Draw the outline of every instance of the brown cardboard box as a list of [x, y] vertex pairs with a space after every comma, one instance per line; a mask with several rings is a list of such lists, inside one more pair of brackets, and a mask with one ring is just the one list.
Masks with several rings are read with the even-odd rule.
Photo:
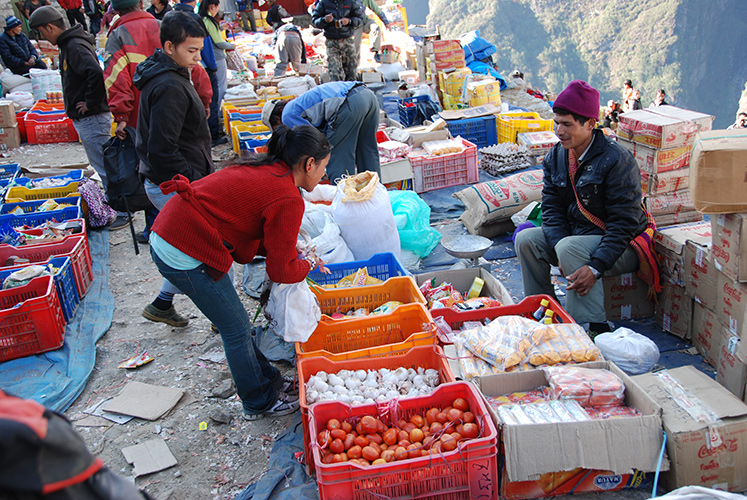
[[[610, 362], [585, 363], [585, 367], [609, 369], [621, 379], [625, 386], [625, 405], [635, 407], [642, 415], [635, 417], [554, 424], [505, 425], [489, 407], [493, 419], [501, 430], [505, 451], [505, 462], [509, 481], [524, 481], [542, 474], [578, 468], [602, 469], [621, 474], [627, 473], [634, 469], [646, 472], [656, 470], [663, 437], [661, 430], [661, 408], [635, 381]], [[496, 396], [519, 391], [531, 391], [548, 384], [545, 370], [532, 370], [480, 377], [477, 383], [485, 396]], [[665, 458], [661, 470], [667, 470], [669, 465]]]
[[686, 295], [684, 287], [673, 283], [667, 280], [663, 280], [662, 287], [662, 291], [658, 297], [658, 304], [656, 308], [656, 324], [666, 331], [686, 340], [691, 339], [692, 327], [692, 298]]
[[493, 298], [498, 300], [505, 305], [512, 305], [514, 302], [505, 286], [494, 276], [490, 272], [480, 267], [475, 268], [438, 271], [414, 275], [414, 277], [418, 286], [435, 277], [439, 285], [443, 281], [450, 283], [454, 288], [462, 293], [468, 292], [475, 278], [478, 277], [484, 280], [484, 285], [480, 296]]
[[693, 203], [688, 189], [682, 189], [678, 191], [652, 194], [646, 196], [646, 202], [648, 210], [654, 217], [666, 214], [676, 214], [694, 211]]
[[747, 211], [747, 136], [743, 130], [719, 130], [699, 133], [696, 137], [691, 159], [692, 179], [691, 191], [695, 208], [704, 213], [714, 214], [719, 213], [731, 213]]
[[380, 180], [382, 184], [387, 184], [401, 181], [413, 178], [413, 170], [409, 160], [407, 158], [403, 158], [387, 163], [381, 163], [381, 171]]
[[655, 311], [655, 304], [648, 299], [648, 285], [634, 273], [628, 273], [624, 275], [603, 277], [605, 307], [608, 322], [624, 319], [632, 319], [647, 318], [653, 316]]
[[717, 269], [734, 280], [747, 283], [747, 213], [735, 213], [733, 214], [722, 214], [715, 217], [711, 217], [713, 238], [713, 253]]
[[739, 492], [747, 488], [747, 406], [706, 375], [691, 366], [686, 366], [666, 371], [668, 375], [697, 398], [699, 408], [706, 407], [722, 421], [713, 440], [709, 438], [709, 424], [695, 419], [686, 409], [686, 402], [679, 399], [662, 373], [656, 374], [649, 373], [632, 377], [663, 409], [663, 424], [668, 436], [667, 451], [671, 464], [671, 470], [662, 477], [665, 487], [669, 490], [688, 485], [695, 485]]
[[19, 129], [18, 125], [10, 127], [4, 127], [0, 128], [0, 150], [4, 150], [16, 148], [20, 146], [21, 142], [21, 138]]
[[719, 354], [722, 341], [721, 326], [714, 312], [704, 307], [697, 302], [693, 304], [693, 322], [692, 333], [693, 343], [700, 353], [713, 368], [718, 367]]
[[704, 216], [698, 212], [693, 210], [694, 211], [688, 211], [676, 213], [658, 215], [654, 217], [657, 228], [663, 228], [667, 226], [702, 221]]
[[738, 336], [730, 331], [725, 325], [719, 324], [719, 331], [721, 338], [718, 363], [716, 367], [717, 373], [716, 380], [728, 390], [737, 397], [741, 399], [744, 397], [745, 384], [747, 381], [747, 367], [743, 361], [738, 357], [739, 346], [740, 342]]
[[641, 171], [641, 179], [642, 189], [644, 194], [658, 194], [672, 192], [689, 188], [689, 168], [678, 168], [680, 169], [659, 173], [650, 173]]
[[745, 328], [747, 328], [746, 316], [747, 312], [747, 284], [735, 282], [721, 272], [717, 272], [717, 286], [716, 305], [715, 310], [718, 320], [730, 330], [734, 335], [741, 335]]
[[663, 149], [668, 149], [692, 145], [697, 131], [711, 131], [713, 116], [708, 115], [671, 106], [661, 106], [654, 109], [647, 109], [631, 111], [620, 115], [618, 128], [616, 132], [618, 137], [630, 141], [634, 141], [652, 148]]
[[685, 248], [687, 241], [693, 241], [701, 245], [708, 245], [712, 239], [710, 223], [706, 222], [698, 222], [694, 223], [682, 224], [659, 229], [654, 234], [655, 248], [662, 258], [662, 272], [668, 276], [676, 283], [680, 285], [684, 285], [685, 265]]
[[685, 250], [685, 268], [684, 277], [686, 293], [690, 296], [697, 302], [708, 308], [715, 308], [717, 299], [717, 274], [710, 246], [706, 247], [700, 245], [692, 241], [688, 241]]
[[664, 150], [650, 147], [640, 143], [620, 138], [618, 142], [632, 153], [638, 164], [641, 171], [650, 174], [654, 174], [688, 167], [692, 148], [688, 145]]
[[0, 127], [12, 127], [17, 125], [15, 105], [12, 101], [0, 100]]

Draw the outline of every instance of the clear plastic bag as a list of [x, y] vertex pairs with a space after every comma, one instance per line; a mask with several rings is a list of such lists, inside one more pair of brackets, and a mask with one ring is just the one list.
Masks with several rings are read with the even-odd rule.
[[652, 340], [627, 328], [622, 327], [612, 332], [600, 334], [595, 338], [594, 342], [605, 358], [616, 363], [624, 372], [634, 375], [645, 373], [651, 370], [658, 361], [660, 354], [658, 347]]
[[422, 146], [430, 156], [438, 156], [463, 152], [466, 149], [460, 138], [453, 139], [423, 142]]
[[603, 369], [594, 369], [579, 367], [569, 366], [565, 367], [555, 367], [545, 368], [552, 395], [556, 399], [571, 399], [577, 401], [583, 406], [618, 406], [623, 405], [625, 387], [621, 379], [611, 372]]

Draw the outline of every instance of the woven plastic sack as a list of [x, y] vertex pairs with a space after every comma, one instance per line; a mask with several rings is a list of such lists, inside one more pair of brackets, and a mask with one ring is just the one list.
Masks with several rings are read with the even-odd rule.
[[658, 361], [660, 356], [658, 346], [650, 339], [625, 327], [621, 327], [614, 331], [598, 335], [594, 341], [605, 358], [614, 362], [625, 372], [634, 375], [645, 373], [651, 370]]
[[60, 72], [55, 70], [31, 68], [29, 71], [33, 90], [34, 99], [37, 101], [41, 99], [45, 99], [47, 92], [63, 92]]

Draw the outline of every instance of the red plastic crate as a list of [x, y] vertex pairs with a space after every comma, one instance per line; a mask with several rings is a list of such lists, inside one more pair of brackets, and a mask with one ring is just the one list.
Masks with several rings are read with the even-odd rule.
[[67, 236], [63, 241], [16, 247], [4, 244], [0, 245], [0, 264], [4, 264], [9, 257], [15, 256], [27, 259], [32, 263], [44, 263], [52, 256], [70, 256], [72, 267], [78, 294], [82, 298], [88, 290], [93, 280], [92, 260], [86, 234]]
[[416, 193], [420, 193], [453, 186], [476, 183], [478, 179], [477, 148], [475, 144], [462, 139], [462, 143], [466, 148], [464, 152], [435, 156], [421, 156], [409, 155], [408, 157], [413, 168], [414, 176], [413, 186]]
[[[455, 382], [442, 385], [428, 396], [399, 400], [399, 417], [407, 419], [415, 413], [423, 415], [429, 408], [450, 406], [454, 399], [461, 397], [467, 400], [481, 430], [481, 437], [458, 443], [458, 449], [441, 454], [365, 467], [350, 463], [322, 464], [319, 446], [312, 447], [321, 500], [378, 500], [386, 498], [447, 499], [498, 499], [497, 430], [489, 414], [482, 397], [473, 385], [465, 382]], [[378, 414], [376, 405], [351, 406], [337, 402], [321, 402], [312, 406], [310, 410], [310, 435], [315, 436], [331, 417], [343, 420]]]
[[65, 323], [62, 308], [55, 287], [53, 276], [43, 276], [32, 279], [27, 285], [0, 291], [0, 361], [5, 361], [56, 349], [62, 346], [64, 339], [64, 327]]
[[79, 140], [78, 134], [74, 127], [72, 120], [67, 117], [60, 119], [45, 121], [39, 121], [27, 115], [25, 118], [25, 125], [28, 143], [33, 144], [43, 144], [54, 143], [75, 142]]

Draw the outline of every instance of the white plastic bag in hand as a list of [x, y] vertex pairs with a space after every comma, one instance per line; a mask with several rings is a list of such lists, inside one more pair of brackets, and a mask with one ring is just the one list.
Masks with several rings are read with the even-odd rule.
[[268, 302], [265, 309], [265, 313], [271, 321], [270, 326], [277, 335], [282, 337], [286, 342], [306, 342], [316, 328], [321, 317], [321, 310], [315, 295], [311, 291], [306, 281], [293, 284], [281, 284], [273, 283]]
[[598, 335], [594, 340], [605, 359], [615, 362], [626, 373], [634, 375], [645, 373], [651, 370], [658, 361], [660, 354], [657, 345], [647, 337], [624, 327], [620, 327], [616, 331]]

